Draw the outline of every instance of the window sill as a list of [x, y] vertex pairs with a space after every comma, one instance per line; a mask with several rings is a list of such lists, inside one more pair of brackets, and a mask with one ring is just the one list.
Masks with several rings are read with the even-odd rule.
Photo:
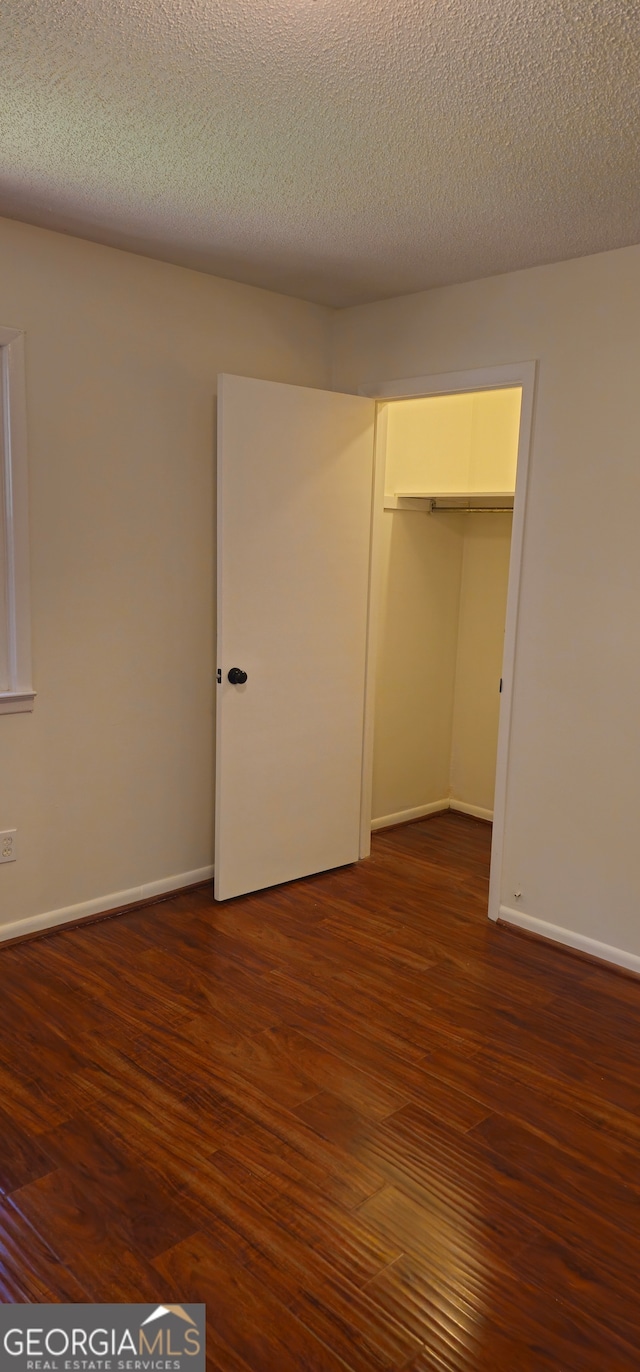
[[0, 692], [0, 714], [8, 713], [29, 712], [33, 711], [35, 695], [35, 691], [25, 691], [21, 692]]

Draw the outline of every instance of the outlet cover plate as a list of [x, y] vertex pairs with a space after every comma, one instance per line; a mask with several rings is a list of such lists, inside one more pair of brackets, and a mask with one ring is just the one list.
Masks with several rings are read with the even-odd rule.
[[0, 831], [0, 864], [15, 861], [17, 856], [16, 841], [17, 831], [13, 829]]

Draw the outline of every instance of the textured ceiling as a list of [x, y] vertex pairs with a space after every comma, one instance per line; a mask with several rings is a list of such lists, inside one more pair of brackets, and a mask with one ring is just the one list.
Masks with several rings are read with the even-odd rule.
[[0, 213], [328, 304], [345, 305], [640, 241], [640, 5], [637, 0], [3, 0], [0, 9]]

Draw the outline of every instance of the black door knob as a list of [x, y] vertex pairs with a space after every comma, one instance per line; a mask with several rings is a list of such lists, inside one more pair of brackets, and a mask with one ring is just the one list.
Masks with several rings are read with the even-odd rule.
[[244, 684], [247, 680], [247, 673], [236, 667], [232, 667], [228, 673], [228, 681], [232, 684]]

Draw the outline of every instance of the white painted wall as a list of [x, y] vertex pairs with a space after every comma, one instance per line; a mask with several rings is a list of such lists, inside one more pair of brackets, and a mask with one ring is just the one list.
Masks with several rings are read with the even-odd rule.
[[347, 310], [335, 316], [335, 385], [348, 390], [395, 377], [460, 370], [539, 358], [515, 670], [502, 896], [505, 909], [516, 908], [557, 936], [590, 947], [611, 946], [622, 960], [640, 959], [640, 847], [637, 834], [640, 809], [640, 773], [637, 744], [640, 689], [640, 620], [638, 615], [640, 472], [640, 246]]
[[399, 400], [385, 404], [387, 427], [387, 459], [385, 469], [385, 492], [390, 495], [404, 491], [450, 492], [487, 491], [514, 491], [517, 458], [521, 392], [519, 387], [459, 394]]
[[[39, 692], [34, 713], [0, 718], [0, 828], [18, 826], [20, 858], [0, 868], [0, 920], [3, 924], [208, 866], [212, 849], [213, 452], [215, 375], [220, 369], [310, 385], [327, 384], [327, 312], [320, 308], [7, 221], [0, 223], [0, 320], [27, 332], [35, 684]], [[640, 503], [640, 246], [339, 312], [332, 323], [335, 385], [346, 391], [394, 377], [461, 370], [526, 358], [540, 359], [517, 645], [502, 896], [505, 908], [520, 907], [529, 920], [584, 946], [611, 945], [628, 961], [640, 957], [637, 728], [640, 668], [638, 507]]]
[[0, 926], [87, 901], [102, 909], [113, 893], [130, 892], [211, 866], [213, 849], [214, 453], [216, 374], [221, 370], [320, 387], [328, 383], [328, 310], [14, 222], [0, 221], [0, 322], [25, 330], [28, 404], [35, 713], [0, 716], [0, 828], [18, 828], [19, 861], [0, 866]]
[[461, 516], [445, 513], [434, 516], [408, 511], [384, 511], [382, 537], [381, 605], [375, 702], [372, 820], [393, 823], [408, 816], [405, 812], [448, 801], [462, 556]]

